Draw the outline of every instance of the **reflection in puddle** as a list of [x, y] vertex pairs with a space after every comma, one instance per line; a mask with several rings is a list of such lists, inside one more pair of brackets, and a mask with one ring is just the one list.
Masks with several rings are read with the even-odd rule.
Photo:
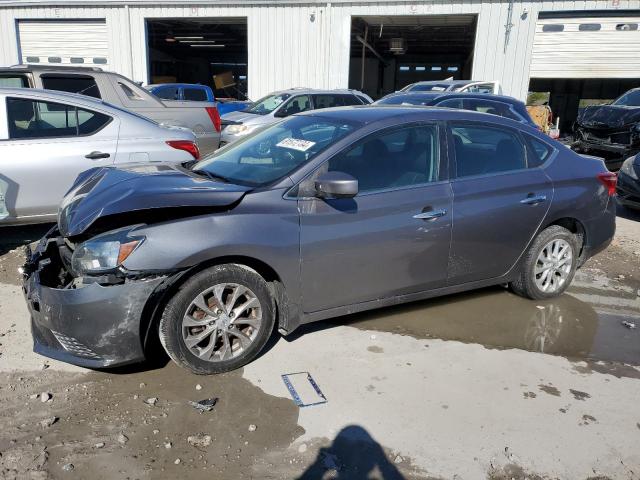
[[513, 348], [583, 359], [614, 361], [640, 365], [640, 329], [630, 330], [622, 325], [622, 320], [628, 320], [640, 324], [640, 301], [637, 309], [608, 313], [601, 310], [599, 302], [586, 302], [575, 297], [589, 298], [581, 294], [565, 294], [556, 299], [544, 301], [532, 301], [521, 298], [500, 288], [487, 289], [352, 315], [331, 321], [369, 330], [385, 331], [413, 336], [417, 338], [434, 338], [480, 344], [495, 348]]

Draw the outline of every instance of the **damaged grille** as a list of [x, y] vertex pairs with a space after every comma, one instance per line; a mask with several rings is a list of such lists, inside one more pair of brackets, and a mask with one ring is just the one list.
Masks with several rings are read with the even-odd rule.
[[614, 131], [598, 129], [594, 129], [582, 128], [582, 135], [585, 140], [600, 143], [628, 145], [632, 144], [631, 131]]
[[62, 346], [66, 350], [70, 353], [76, 356], [93, 359], [101, 359], [101, 357], [94, 352], [89, 348], [81, 343], [77, 340], [72, 337], [67, 336], [61, 333], [51, 330], [56, 339]]

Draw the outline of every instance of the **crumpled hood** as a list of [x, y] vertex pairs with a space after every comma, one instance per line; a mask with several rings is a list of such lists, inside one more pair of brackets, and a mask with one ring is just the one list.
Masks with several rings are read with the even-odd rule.
[[625, 126], [640, 122], [640, 107], [629, 107], [610, 105], [601, 105], [599, 106], [590, 106], [585, 108], [581, 113], [578, 119], [579, 125], [591, 128], [616, 128]]
[[99, 167], [88, 170], [79, 175], [74, 184], [62, 201], [58, 217], [58, 225], [62, 236], [75, 236], [84, 232], [100, 217], [122, 213], [145, 210], [178, 207], [223, 207], [239, 201], [250, 188], [243, 186], [214, 181], [194, 174], [174, 164], [162, 163], [134, 163], [115, 167]]

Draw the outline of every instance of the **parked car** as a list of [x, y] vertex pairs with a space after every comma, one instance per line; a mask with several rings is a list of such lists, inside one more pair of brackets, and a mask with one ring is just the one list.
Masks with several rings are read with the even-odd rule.
[[177, 127], [164, 127], [146, 118], [86, 96], [52, 91], [0, 88], [0, 225], [55, 221], [60, 201], [82, 171], [96, 167], [133, 162], [167, 161], [173, 163], [193, 161], [199, 158], [195, 137], [190, 130]]
[[244, 101], [228, 98], [216, 98], [212, 89], [208, 85], [177, 83], [168, 83], [164, 84], [154, 84], [144, 87], [159, 98], [166, 100], [195, 101], [200, 101], [215, 102], [219, 113], [221, 115], [235, 111], [243, 110], [249, 107], [253, 103], [250, 101]]
[[161, 124], [189, 128], [194, 132], [199, 148], [203, 155], [212, 152], [218, 147], [220, 136], [220, 117], [215, 105], [210, 102], [192, 102], [161, 100], [127, 78], [115, 73], [91, 67], [62, 67], [27, 65], [19, 65], [0, 69], [0, 87], [12, 87], [37, 88], [77, 93], [97, 98], [147, 117]]
[[99, 168], [83, 173], [63, 201], [57, 228], [49, 232], [25, 263], [24, 289], [37, 353], [89, 367], [104, 367], [143, 360], [147, 344], [157, 338], [174, 361], [200, 375], [237, 369], [257, 356], [274, 330], [288, 335], [301, 324], [375, 308], [498, 284], [509, 284], [516, 293], [536, 300], [560, 295], [570, 284], [577, 268], [609, 244], [615, 231], [615, 178], [599, 159], [583, 158], [530, 126], [497, 116], [460, 110], [370, 106], [321, 110], [293, 115], [213, 154], [188, 169], [178, 166]]
[[574, 126], [574, 139], [573, 148], [578, 151], [586, 153], [593, 152], [597, 154], [603, 152], [615, 154], [613, 160], [622, 160], [640, 152], [640, 88], [628, 91], [609, 105], [592, 105], [581, 110]]
[[438, 81], [423, 81], [410, 84], [402, 88], [400, 92], [416, 92], [420, 91], [425, 92], [431, 91], [436, 92], [453, 91], [457, 92], [476, 93], [502, 94], [502, 89], [498, 81], [451, 80], [442, 80]]
[[353, 90], [318, 90], [302, 88], [296, 88], [270, 94], [257, 101], [245, 110], [224, 115], [222, 119], [223, 127], [220, 146], [231, 143], [264, 126], [275, 122], [280, 119], [296, 113], [312, 110], [342, 106], [363, 105], [372, 103], [372, 99], [367, 95], [361, 92]]
[[622, 165], [618, 173], [617, 196], [619, 203], [629, 208], [640, 210], [640, 153], [625, 160]]
[[497, 115], [538, 128], [530, 116], [524, 103], [511, 97], [490, 94], [443, 92], [401, 92], [387, 95], [373, 104], [376, 105], [397, 105], [436, 106], [441, 107], [468, 110]]

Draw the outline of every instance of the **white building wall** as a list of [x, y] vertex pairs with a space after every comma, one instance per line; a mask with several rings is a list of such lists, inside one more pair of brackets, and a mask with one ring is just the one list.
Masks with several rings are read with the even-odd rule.
[[[257, 98], [271, 91], [296, 86], [328, 88], [347, 87], [350, 55], [351, 16], [380, 15], [417, 15], [471, 13], [478, 15], [472, 78], [482, 80], [500, 80], [506, 93], [524, 100], [528, 88], [530, 64], [537, 17], [540, 11], [564, 10], [569, 11], [611, 9], [622, 11], [626, 9], [640, 9], [640, 0], [514, 1], [511, 36], [507, 48], [503, 52], [509, 0], [442, 0], [407, 2], [310, 2], [306, 4], [257, 2], [244, 1], [226, 4], [199, 2], [189, 3], [175, 0], [168, 6], [161, 0], [152, 3], [156, 6], [147, 6], [147, 2], [131, 1], [129, 5], [103, 0], [102, 5], [93, 7], [49, 6], [8, 7], [0, 0], [0, 65], [18, 64], [18, 49], [15, 24], [17, 19], [105, 18], [109, 30], [110, 60], [113, 69], [138, 81], [148, 82], [147, 50], [145, 21], [149, 18], [176, 17], [246, 17], [248, 24], [248, 77], [250, 98]], [[85, 4], [101, 4], [94, 0], [84, 0]], [[309, 21], [313, 13], [315, 21]]]

